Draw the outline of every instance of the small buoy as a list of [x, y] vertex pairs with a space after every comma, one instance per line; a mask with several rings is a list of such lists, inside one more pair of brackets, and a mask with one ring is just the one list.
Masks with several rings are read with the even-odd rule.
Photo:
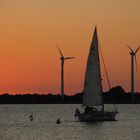
[[29, 117], [31, 122], [32, 120], [33, 122], [33, 115], [31, 115]]
[[61, 124], [61, 122], [59, 118], [58, 118], [56, 122], [56, 124]]

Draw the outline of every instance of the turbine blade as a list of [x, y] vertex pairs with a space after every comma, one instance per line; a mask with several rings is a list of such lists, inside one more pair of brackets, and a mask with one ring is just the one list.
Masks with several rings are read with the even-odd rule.
[[138, 68], [137, 63], [137, 59], [135, 54], [135, 61], [136, 71], [137, 73], [137, 66]]
[[135, 54], [136, 54], [140, 48], [140, 46], [136, 49]]
[[130, 50], [131, 52], [135, 54], [131, 47], [128, 45], [127, 46]]
[[72, 59], [76, 57], [74, 57], [65, 57], [65, 59]]
[[58, 45], [56, 45], [59, 51], [62, 58], [64, 58], [64, 57]]

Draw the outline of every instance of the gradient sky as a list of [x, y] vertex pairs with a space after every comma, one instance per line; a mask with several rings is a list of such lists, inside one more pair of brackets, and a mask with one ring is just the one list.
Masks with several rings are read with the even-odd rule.
[[[128, 48], [125, 46], [128, 44], [135, 49], [140, 45], [140, 0], [64, 0], [0, 0], [0, 93], [10, 93], [14, 94], [21, 93], [60, 93], [60, 66], [59, 53], [55, 45], [58, 44], [65, 56], [75, 56], [76, 58], [65, 63], [65, 93], [70, 94], [74, 94], [82, 91], [83, 87], [87, 57], [95, 25], [97, 25], [99, 38], [109, 75], [112, 87], [120, 85], [127, 91], [130, 91], [130, 57]], [[136, 75], [136, 91], [140, 91], [140, 52], [137, 54], [138, 68]], [[103, 89], [108, 91], [108, 88], [104, 72], [102, 69], [103, 85]]]

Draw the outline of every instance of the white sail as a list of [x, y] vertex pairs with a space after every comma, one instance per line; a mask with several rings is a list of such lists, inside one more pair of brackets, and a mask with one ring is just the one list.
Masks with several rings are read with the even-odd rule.
[[102, 93], [101, 78], [100, 66], [98, 45], [98, 41], [97, 30], [95, 26], [95, 29], [93, 37], [90, 48], [89, 52], [89, 56], [88, 56], [86, 72], [85, 76], [85, 80], [83, 94], [83, 105], [87, 106], [88, 105], [93, 105], [91, 106], [97, 105], [101, 105], [102, 103], [102, 95], [101, 95]]

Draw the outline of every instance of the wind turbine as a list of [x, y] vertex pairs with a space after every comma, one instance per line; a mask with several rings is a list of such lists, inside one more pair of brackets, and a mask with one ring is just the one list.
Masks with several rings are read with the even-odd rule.
[[135, 96], [134, 91], [135, 93], [134, 86], [134, 58], [135, 56], [135, 61], [136, 67], [137, 69], [137, 66], [136, 55], [140, 47], [140, 46], [134, 51], [131, 47], [127, 45], [127, 47], [128, 47], [130, 51], [131, 61], [131, 91], [132, 97], [132, 101], [135, 101], [135, 97], [134, 94]]
[[58, 45], [56, 45], [60, 53], [61, 57], [60, 56], [61, 64], [61, 95], [63, 99], [64, 97], [64, 64], [65, 60], [72, 59], [76, 57], [64, 57], [64, 56], [61, 51]]

